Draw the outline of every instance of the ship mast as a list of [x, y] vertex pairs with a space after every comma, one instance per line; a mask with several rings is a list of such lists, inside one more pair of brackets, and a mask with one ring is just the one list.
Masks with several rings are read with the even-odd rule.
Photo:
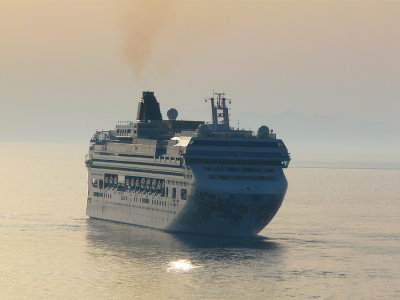
[[213, 92], [214, 96], [209, 99], [211, 105], [212, 115], [212, 126], [214, 130], [228, 130], [230, 129], [229, 124], [229, 109], [227, 105], [227, 102], [231, 103], [231, 100], [226, 99], [225, 97], [225, 93], [223, 93]]

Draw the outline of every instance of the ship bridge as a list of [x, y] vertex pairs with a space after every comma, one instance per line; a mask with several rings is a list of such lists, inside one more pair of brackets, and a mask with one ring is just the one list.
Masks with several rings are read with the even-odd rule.
[[208, 138], [202, 138], [194, 137], [188, 144], [184, 157], [187, 164], [218, 164], [247, 165], [266, 165], [277, 166], [285, 168], [289, 166], [290, 156], [285, 145], [282, 140], [277, 139], [273, 140], [243, 139], [230, 139]]

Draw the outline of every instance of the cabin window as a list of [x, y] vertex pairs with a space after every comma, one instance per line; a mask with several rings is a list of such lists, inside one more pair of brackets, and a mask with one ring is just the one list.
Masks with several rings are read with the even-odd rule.
[[181, 189], [181, 199], [183, 200], [187, 200], [187, 190], [185, 189]]
[[176, 188], [173, 188], [172, 191], [172, 198], [174, 198], [175, 200], [176, 196]]

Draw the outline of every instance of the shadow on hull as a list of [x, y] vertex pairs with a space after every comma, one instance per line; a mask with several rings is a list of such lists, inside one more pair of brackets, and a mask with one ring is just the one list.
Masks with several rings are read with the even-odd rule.
[[273, 218], [281, 206], [285, 193], [275, 194], [240, 194], [209, 192], [201, 192], [197, 192], [194, 198], [182, 210], [172, 223], [172, 224], [165, 229], [170, 232], [190, 233], [194, 234], [233, 237], [255, 237]]

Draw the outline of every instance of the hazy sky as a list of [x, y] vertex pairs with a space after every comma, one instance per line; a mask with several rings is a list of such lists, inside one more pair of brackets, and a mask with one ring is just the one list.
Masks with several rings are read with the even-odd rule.
[[71, 0], [0, 0], [0, 141], [10, 139], [10, 133], [23, 138], [28, 135], [39, 140], [51, 140], [58, 133], [70, 142], [76, 135], [89, 135], [97, 128], [109, 128], [117, 120], [134, 119], [138, 100], [142, 90], [154, 90], [164, 112], [171, 106], [178, 108], [181, 118], [198, 119], [209, 118], [208, 106], [204, 105], [204, 97], [210, 96], [213, 89], [224, 91], [233, 99], [232, 114], [251, 112], [278, 114], [289, 110], [311, 115], [321, 115], [354, 118], [381, 122], [400, 127], [400, 1], [370, 0], [294, 0], [290, 1], [198, 0], [173, 1]]

